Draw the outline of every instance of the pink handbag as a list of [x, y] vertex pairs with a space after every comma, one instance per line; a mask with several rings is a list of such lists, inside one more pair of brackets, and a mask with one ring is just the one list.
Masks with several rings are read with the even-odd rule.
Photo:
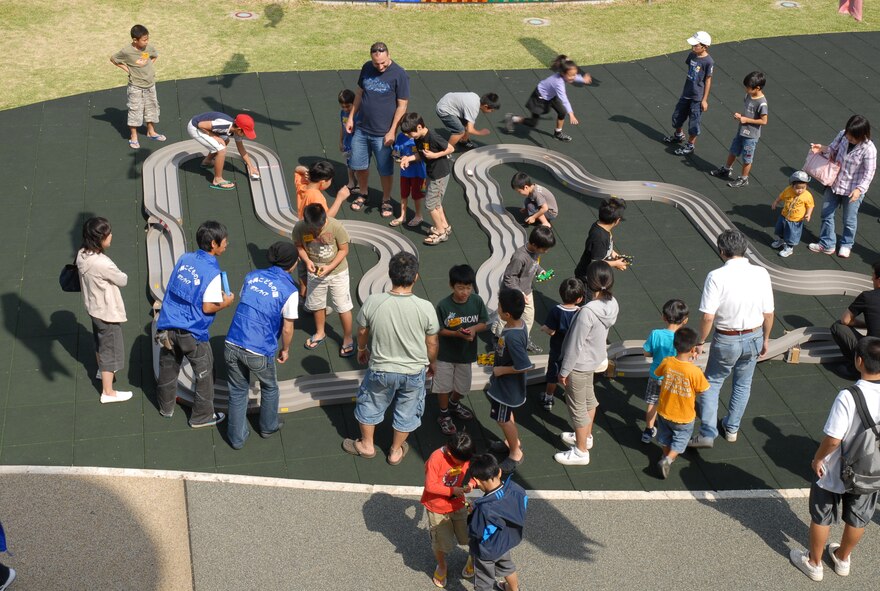
[[811, 149], [808, 153], [803, 169], [807, 173], [824, 186], [829, 186], [834, 183], [840, 171], [840, 164], [831, 161], [825, 153], [814, 153]]

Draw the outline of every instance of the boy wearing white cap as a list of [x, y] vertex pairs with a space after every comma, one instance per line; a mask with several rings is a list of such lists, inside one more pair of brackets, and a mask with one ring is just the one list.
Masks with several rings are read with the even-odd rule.
[[[675, 130], [674, 134], [663, 138], [665, 143], [681, 143], [687, 141], [682, 146], [675, 150], [675, 155], [687, 155], [693, 153], [696, 140], [700, 132], [700, 125], [702, 112], [708, 110], [708, 101], [714, 68], [714, 61], [708, 53], [708, 49], [711, 44], [711, 37], [706, 31], [698, 31], [686, 41], [692, 48], [685, 61], [688, 66], [688, 72], [682, 94], [672, 114], [672, 123]], [[687, 138], [683, 132], [683, 125], [685, 121], [689, 121]]]

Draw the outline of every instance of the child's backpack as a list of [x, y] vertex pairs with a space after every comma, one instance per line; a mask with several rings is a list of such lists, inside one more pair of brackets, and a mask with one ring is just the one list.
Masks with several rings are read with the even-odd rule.
[[844, 484], [846, 492], [857, 494], [868, 494], [880, 490], [880, 424], [875, 424], [868, 410], [864, 394], [858, 386], [854, 385], [848, 388], [855, 401], [859, 418], [864, 429], [851, 441], [846, 450], [842, 450], [841, 478]]

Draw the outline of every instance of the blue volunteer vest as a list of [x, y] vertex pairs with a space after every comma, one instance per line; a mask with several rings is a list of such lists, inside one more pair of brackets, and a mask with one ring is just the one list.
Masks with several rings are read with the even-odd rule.
[[297, 290], [291, 275], [279, 267], [274, 266], [267, 269], [253, 271], [246, 276], [241, 296], [226, 339], [229, 343], [272, 358], [277, 350], [283, 321], [282, 310], [286, 302]]
[[204, 314], [202, 305], [204, 294], [212, 280], [219, 275], [220, 269], [216, 257], [202, 250], [191, 253], [184, 253], [176, 263], [174, 273], [168, 282], [157, 325], [157, 330], [178, 329], [189, 331], [200, 342], [207, 342], [209, 338], [208, 330], [214, 319], [215, 314]]

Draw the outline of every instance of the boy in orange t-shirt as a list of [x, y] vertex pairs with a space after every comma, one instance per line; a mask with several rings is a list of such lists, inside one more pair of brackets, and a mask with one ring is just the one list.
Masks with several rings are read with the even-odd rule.
[[328, 190], [334, 177], [334, 169], [332, 164], [324, 159], [311, 164], [308, 168], [301, 165], [296, 167], [294, 174], [294, 182], [296, 190], [297, 210], [297, 218], [301, 220], [306, 206], [315, 203], [320, 203], [326, 209], [328, 217], [335, 218], [342, 203], [350, 196], [350, 191], [345, 185], [338, 191], [332, 207], [328, 207], [323, 191]]
[[699, 337], [693, 329], [682, 327], [675, 332], [673, 342], [677, 356], [665, 358], [654, 372], [656, 376], [663, 378], [657, 410], [658, 418], [658, 427], [657, 440], [662, 445], [663, 456], [657, 465], [663, 479], [668, 477], [671, 465], [680, 453], [684, 452], [692, 434], [696, 417], [696, 397], [709, 389], [709, 384], [702, 371], [693, 363], [697, 355], [696, 349], [699, 344]]
[[[471, 437], [463, 430], [450, 436], [446, 445], [432, 453], [425, 465], [425, 480], [424, 491], [420, 501], [427, 510], [432, 549], [437, 560], [437, 564], [432, 579], [434, 584], [439, 587], [445, 587], [447, 579], [447, 571], [446, 554], [452, 551], [456, 545], [466, 545], [468, 541], [467, 509], [464, 495], [472, 490], [471, 482], [465, 482], [470, 460], [476, 451]], [[463, 578], [472, 578], [474, 571], [470, 555], [462, 573]]]

